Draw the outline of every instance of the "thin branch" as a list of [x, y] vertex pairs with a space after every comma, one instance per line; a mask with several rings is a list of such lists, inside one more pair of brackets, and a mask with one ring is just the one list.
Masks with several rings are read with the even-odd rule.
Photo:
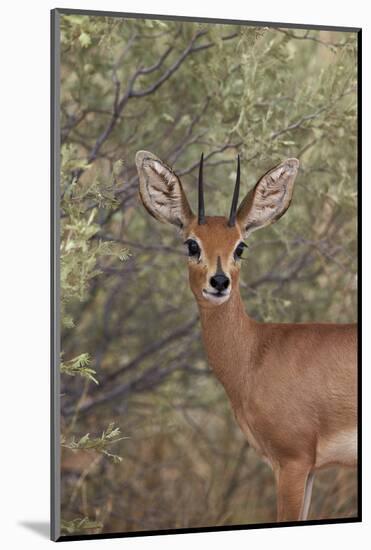
[[334, 98], [332, 102], [324, 106], [323, 106], [313, 113], [304, 116], [295, 122], [290, 124], [290, 125], [283, 129], [272, 133], [270, 138], [273, 140], [279, 136], [289, 131], [294, 130], [301, 127], [302, 123], [317, 118], [321, 113], [326, 111], [330, 109], [339, 101], [344, 97], [355, 91], [355, 87], [351, 87], [351, 88], [344, 91], [338, 96]]
[[281, 135], [290, 131], [298, 128], [305, 122], [309, 120], [312, 120], [316, 118], [323, 112], [329, 108], [329, 106], [326, 106], [319, 109], [315, 112], [311, 114], [305, 115], [295, 122], [290, 124], [290, 125], [285, 128], [278, 131], [272, 133], [271, 136], [272, 141]]
[[118, 376], [128, 373], [138, 366], [144, 359], [162, 349], [170, 343], [188, 334], [190, 331], [196, 324], [198, 320], [198, 316], [197, 316], [165, 337], [151, 344], [132, 360], [128, 363], [122, 366], [112, 373], [108, 375], [100, 385], [102, 388], [107, 383], [116, 380]]
[[138, 37], [138, 33], [132, 33], [122, 52], [116, 62], [113, 69], [117, 69], [118, 67], [122, 62], [125, 58], [129, 52], [135, 41]]
[[171, 158], [171, 162], [175, 163], [182, 154], [187, 147], [192, 144], [198, 139], [203, 136], [205, 132], [202, 132], [192, 138], [191, 137], [194, 129], [201, 119], [206, 112], [208, 108], [210, 101], [210, 96], [208, 96], [200, 112], [195, 115], [190, 124], [186, 133], [183, 141], [170, 153], [169, 158]]
[[204, 35], [208, 31], [198, 31], [194, 36], [188, 45], [182, 53], [178, 58], [162, 75], [158, 80], [144, 90], [134, 90], [133, 87], [135, 81], [137, 77], [141, 74], [143, 69], [139, 69], [135, 74], [135, 77], [130, 90], [129, 91], [129, 97], [142, 97], [150, 94], [154, 92], [175, 73], [190, 53], [192, 53], [194, 43], [198, 40], [197, 39]]
[[[126, 91], [119, 100], [120, 83], [117, 78], [116, 73], [117, 63], [113, 71], [113, 78], [115, 89], [114, 93], [113, 110], [111, 119], [104, 130], [97, 139], [88, 157], [87, 163], [90, 164], [95, 161], [103, 144], [107, 139], [115, 127], [120, 116], [123, 110], [130, 98], [140, 98], [151, 94], [158, 90], [179, 68], [190, 54], [199, 52], [216, 45], [212, 42], [195, 47], [196, 40], [208, 33], [205, 29], [196, 33], [188, 45], [173, 64], [152, 84], [146, 88], [141, 90], [135, 90], [134, 86], [138, 77], [145, 74], [149, 74], [160, 68], [165, 60], [174, 48], [174, 46], [170, 46], [152, 66], [139, 68], [132, 76], [129, 81]], [[78, 180], [85, 170], [81, 168], [73, 173], [73, 179]], [[222, 38], [223, 42], [238, 37], [238, 33], [234, 33]], [[132, 45], [136, 37], [134, 35], [129, 41], [128, 47]]]
[[[113, 111], [111, 119], [104, 130], [97, 139], [89, 155], [87, 162], [89, 164], [95, 161], [102, 146], [116, 126], [118, 119], [130, 98], [136, 98], [145, 96], [154, 92], [175, 73], [192, 51], [194, 44], [200, 37], [204, 35], [207, 31], [198, 31], [194, 36], [186, 48], [178, 58], [162, 75], [159, 79], [146, 89], [135, 91], [134, 85], [138, 77], [142, 74], [153, 71], [160, 66], [170, 52], [172, 48], [167, 50], [160, 58], [157, 63], [147, 68], [139, 68], [132, 76], [129, 81], [126, 91], [119, 101], [115, 94], [113, 105]], [[85, 170], [81, 168], [73, 173], [73, 179], [77, 181]], [[117, 90], [117, 85], [115, 85], [115, 93]]]
[[[127, 398], [129, 394], [139, 392], [149, 391], [154, 387], [159, 385], [164, 379], [172, 373], [178, 370], [184, 370], [188, 368], [188, 362], [183, 363], [177, 359], [167, 367], [161, 368], [157, 365], [149, 369], [142, 375], [127, 383], [120, 384], [108, 392], [86, 402], [79, 410], [79, 415], [84, 414], [96, 406], [104, 404], [113, 400], [119, 397], [123, 399]], [[74, 407], [70, 407], [63, 410], [63, 415], [70, 416], [74, 411]]]
[[[241, 146], [243, 142], [242, 141], [237, 143], [232, 144], [228, 143], [215, 149], [206, 155], [204, 157], [204, 166], [207, 161], [207, 160], [211, 158], [217, 154], [223, 152], [228, 149], [237, 149]], [[199, 167], [199, 160], [197, 160], [197, 161], [187, 168], [177, 171], [177, 176], [182, 176], [190, 173], [194, 170]]]
[[68, 121], [66, 125], [61, 128], [61, 141], [62, 145], [67, 139], [71, 131], [75, 129], [85, 118], [89, 112], [88, 110], [83, 110], [79, 116], [73, 115], [69, 115], [68, 113], [64, 113]]
[[168, 56], [173, 50], [175, 45], [171, 45], [161, 56], [158, 61], [153, 64], [152, 66], [140, 68], [138, 71], [138, 75], [142, 75], [149, 74], [159, 69], [165, 60]]
[[277, 28], [276, 30], [289, 37], [293, 39], [302, 40], [310, 40], [320, 44], [329, 48], [340, 47], [344, 47], [342, 46], [346, 45], [346, 41], [342, 42], [334, 43], [330, 42], [326, 42], [316, 37], [308, 35], [309, 31], [307, 30], [304, 35], [298, 35], [293, 32], [282, 29]]
[[[193, 48], [193, 52], [203, 51], [212, 47], [216, 45], [215, 44], [214, 42], [209, 42], [209, 43], [197, 46]], [[239, 36], [239, 33], [238, 32], [222, 37], [221, 40], [224, 41], [228, 41], [233, 39]]]

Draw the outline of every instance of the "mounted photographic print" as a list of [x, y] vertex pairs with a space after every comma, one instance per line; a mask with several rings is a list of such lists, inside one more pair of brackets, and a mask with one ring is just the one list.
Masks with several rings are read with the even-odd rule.
[[360, 370], [357, 339], [357, 228], [360, 163], [360, 29], [57, 9], [52, 15], [52, 539], [63, 540], [361, 521], [359, 414]]

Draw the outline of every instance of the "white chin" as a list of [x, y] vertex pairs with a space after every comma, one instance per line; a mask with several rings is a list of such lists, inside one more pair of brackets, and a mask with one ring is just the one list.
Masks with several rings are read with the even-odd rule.
[[208, 300], [210, 302], [216, 305], [220, 305], [224, 303], [229, 299], [230, 295], [230, 291], [226, 293], [220, 294], [213, 293], [205, 290], [203, 290], [202, 293], [204, 298]]

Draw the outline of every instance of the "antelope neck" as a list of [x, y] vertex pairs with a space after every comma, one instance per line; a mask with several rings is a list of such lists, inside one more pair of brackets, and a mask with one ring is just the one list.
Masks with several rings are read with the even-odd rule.
[[207, 307], [198, 302], [202, 329], [202, 337], [210, 366], [229, 394], [238, 392], [242, 378], [246, 374], [253, 351], [255, 338], [255, 322], [246, 313], [239, 291], [235, 290], [228, 301], [218, 306]]

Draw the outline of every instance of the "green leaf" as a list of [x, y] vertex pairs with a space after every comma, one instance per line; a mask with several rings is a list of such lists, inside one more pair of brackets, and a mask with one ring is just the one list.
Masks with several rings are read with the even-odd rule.
[[90, 355], [88, 353], [84, 353], [70, 360], [65, 362], [61, 361], [60, 365], [60, 369], [61, 373], [66, 374], [70, 376], [74, 376], [78, 375], [92, 381], [96, 384], [99, 384], [98, 380], [94, 376], [96, 371], [88, 367], [91, 361]]
[[77, 442], [74, 435], [68, 442], [62, 434], [61, 439], [61, 446], [69, 449], [75, 452], [78, 450], [93, 450], [102, 454], [103, 454], [112, 460], [115, 464], [121, 462], [122, 458], [118, 455], [109, 452], [108, 449], [111, 445], [125, 439], [130, 439], [127, 437], [120, 437], [121, 432], [119, 427], [115, 427], [114, 421], [108, 425], [107, 429], [103, 431], [101, 437], [91, 437], [89, 433], [85, 434]]
[[79, 37], [79, 41], [81, 45], [83, 48], [87, 48], [91, 43], [91, 38], [89, 34], [83, 31], [80, 35]]
[[87, 517], [81, 518], [76, 518], [72, 520], [67, 520], [61, 519], [61, 533], [72, 535], [70, 534], [80, 533], [81, 531], [92, 530], [101, 530], [103, 527], [103, 523], [99, 521], [92, 520]]

